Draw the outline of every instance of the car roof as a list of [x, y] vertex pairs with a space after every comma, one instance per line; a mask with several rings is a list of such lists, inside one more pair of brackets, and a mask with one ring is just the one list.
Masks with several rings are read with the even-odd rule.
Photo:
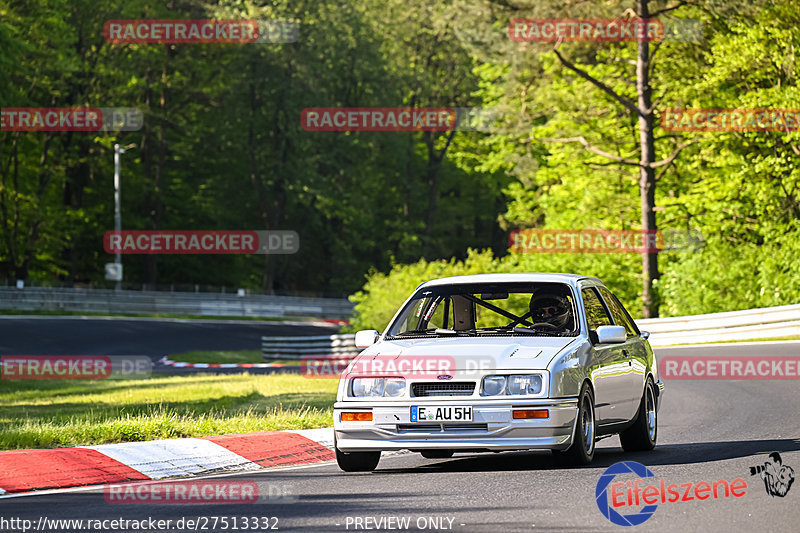
[[583, 280], [590, 280], [598, 283], [603, 284], [601, 280], [595, 277], [574, 274], [554, 273], [497, 273], [493, 274], [483, 274], [456, 276], [436, 279], [423, 283], [417, 288], [457, 284], [486, 283], [540, 282], [551, 282], [566, 283], [574, 287], [577, 286], [577, 282]]

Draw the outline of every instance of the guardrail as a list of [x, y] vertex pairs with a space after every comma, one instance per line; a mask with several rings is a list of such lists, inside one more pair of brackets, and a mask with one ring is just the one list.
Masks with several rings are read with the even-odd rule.
[[355, 347], [355, 334], [338, 334], [327, 336], [317, 336], [295, 337], [288, 336], [274, 337], [262, 337], [262, 352], [264, 361], [277, 360], [299, 360], [306, 356], [339, 356], [343, 359], [349, 359], [356, 356], [361, 350]]
[[203, 316], [247, 317], [253, 316], [274, 318], [289, 317], [306, 317], [341, 320], [350, 319], [354, 305], [346, 299], [259, 295], [246, 295], [207, 293], [82, 289], [30, 287], [22, 289], [0, 286], [0, 310], [41, 311], [57, 311], [99, 313], [179, 314]]
[[[651, 346], [664, 346], [677, 344], [710, 342], [729, 340], [745, 340], [800, 335], [800, 304], [776, 307], [690, 316], [635, 320], [639, 328], [651, 332], [650, 340]], [[340, 355], [344, 359], [353, 357], [361, 351], [354, 346], [354, 334], [307, 337], [262, 337], [262, 353], [265, 361], [281, 359], [299, 359], [304, 356], [325, 355]]]
[[800, 304], [774, 307], [699, 315], [635, 320], [640, 329], [651, 332], [650, 344], [654, 346], [662, 346], [678, 344], [711, 342], [731, 340], [755, 340], [767, 338], [800, 335]]

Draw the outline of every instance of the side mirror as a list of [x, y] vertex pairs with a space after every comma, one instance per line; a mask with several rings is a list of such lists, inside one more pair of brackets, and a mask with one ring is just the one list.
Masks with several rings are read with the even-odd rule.
[[363, 330], [357, 332], [355, 336], [355, 343], [356, 347], [361, 349], [366, 348], [374, 344], [378, 338], [379, 332], [376, 330]]
[[603, 326], [599, 326], [596, 331], [598, 341], [598, 344], [607, 344], [624, 343], [628, 337], [625, 328], [622, 326], [615, 326], [605, 325]]
[[649, 339], [650, 335], [650, 332], [648, 331], [641, 331], [640, 334], [641, 338], [645, 340]]

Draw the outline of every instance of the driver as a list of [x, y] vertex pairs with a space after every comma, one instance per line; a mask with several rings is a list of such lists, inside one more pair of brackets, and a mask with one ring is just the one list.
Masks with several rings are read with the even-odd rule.
[[571, 307], [567, 299], [557, 295], [548, 293], [542, 293], [532, 297], [529, 305], [530, 315], [536, 323], [548, 323], [560, 329], [572, 329], [572, 316]]

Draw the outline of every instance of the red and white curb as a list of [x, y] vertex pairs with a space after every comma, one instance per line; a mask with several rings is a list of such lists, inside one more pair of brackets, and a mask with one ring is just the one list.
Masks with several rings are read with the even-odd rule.
[[166, 366], [171, 366], [177, 368], [260, 368], [273, 368], [299, 366], [300, 360], [297, 365], [289, 365], [281, 363], [224, 363], [220, 364], [208, 363], [196, 363], [178, 362], [171, 360], [164, 356], [157, 362]]
[[47, 489], [71, 487], [138, 480], [153, 480], [240, 471], [254, 471], [271, 467], [300, 465], [334, 460], [332, 428], [308, 430], [267, 432], [113, 444], [71, 448], [16, 450], [0, 452], [0, 495]]

